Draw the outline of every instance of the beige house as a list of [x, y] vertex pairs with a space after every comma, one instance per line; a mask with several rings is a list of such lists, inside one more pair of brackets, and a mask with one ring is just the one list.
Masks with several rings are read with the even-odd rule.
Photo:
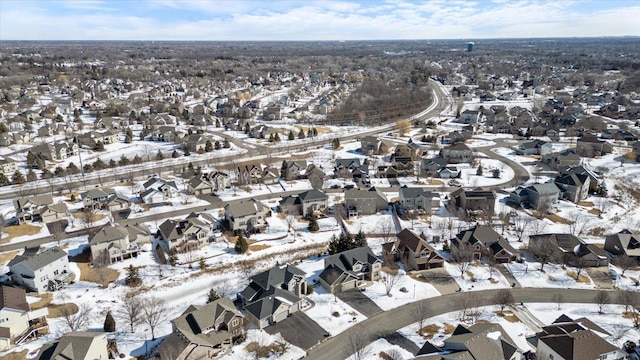
[[345, 191], [345, 206], [348, 212], [348, 216], [371, 215], [388, 208], [388, 202], [384, 194], [373, 187], [367, 190], [365, 189], [351, 189]]
[[[118, 224], [108, 224], [101, 227], [89, 237], [89, 241], [93, 262], [95, 262], [102, 256], [106, 256], [109, 263], [122, 260], [129, 257], [134, 256], [140, 251], [140, 242], [131, 242], [130, 234], [128, 229]], [[140, 240], [145, 241], [142, 237]]]
[[44, 195], [40, 195], [13, 200], [14, 207], [16, 211], [16, 217], [20, 224], [41, 220], [40, 213], [46, 206], [53, 204], [53, 197], [49, 194]]
[[29, 304], [27, 303], [25, 290], [8, 286], [0, 285], [0, 351], [4, 351], [9, 349], [15, 344], [19, 344], [28, 338], [33, 336], [37, 336], [38, 330], [42, 330], [48, 327], [46, 317], [48, 314], [48, 308], [31, 311]]
[[319, 276], [321, 285], [332, 293], [339, 292], [355, 288], [364, 285], [366, 281], [376, 281], [381, 278], [380, 271], [382, 267], [382, 260], [375, 255], [369, 247], [360, 247], [329, 256], [324, 261], [324, 269]]
[[108, 343], [107, 334], [104, 332], [70, 332], [62, 336], [58, 341], [44, 345], [41, 349], [36, 358], [38, 360], [60, 360], [64, 359], [83, 360], [105, 360], [109, 359]]
[[163, 244], [166, 251], [174, 249], [179, 252], [183, 252], [189, 249], [199, 248], [209, 240], [212, 234], [215, 224], [215, 220], [206, 213], [196, 214], [191, 212], [185, 219], [180, 221], [169, 219], [164, 222], [157, 228], [160, 235], [160, 242]]
[[0, 172], [1, 172], [8, 177], [13, 175], [18, 168], [18, 165], [16, 161], [10, 158], [6, 157], [0, 157]]
[[225, 207], [225, 218], [228, 224], [228, 228], [233, 231], [240, 230], [248, 230], [246, 231], [260, 230], [266, 226], [265, 218], [270, 215], [270, 209], [259, 201], [252, 198], [229, 202]]

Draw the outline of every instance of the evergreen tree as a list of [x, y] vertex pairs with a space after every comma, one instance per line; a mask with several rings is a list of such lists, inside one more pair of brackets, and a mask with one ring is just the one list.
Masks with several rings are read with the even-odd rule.
[[236, 253], [243, 254], [247, 252], [249, 247], [247, 242], [243, 235], [241, 233], [236, 241], [235, 246]]
[[107, 332], [115, 332], [116, 330], [116, 325], [115, 320], [111, 313], [111, 311], [108, 311], [105, 318], [103, 326], [104, 331]]
[[110, 159], [109, 164], [108, 163], [109, 168], [113, 168], [117, 167], [117, 163], [114, 159]]
[[228, 149], [229, 148], [231, 147], [229, 139], [225, 138], [224, 140], [223, 147]]
[[84, 173], [89, 173], [93, 171], [93, 167], [92, 165], [87, 163], [88, 164], [84, 164], [83, 169]]
[[199, 266], [201, 270], [205, 270], [207, 266], [206, 262], [204, 258], [200, 258], [199, 261]]
[[2, 172], [0, 172], [0, 186], [5, 186], [9, 184], [9, 180], [6, 175]]
[[10, 130], [9, 129], [5, 123], [0, 123], [0, 133], [6, 133]]
[[136, 287], [140, 285], [141, 285], [142, 282], [140, 278], [138, 273], [138, 269], [130, 265], [125, 279], [125, 285], [132, 287]]
[[274, 141], [276, 142], [280, 142], [281, 140], [278, 132], [276, 132], [274, 136]]
[[133, 164], [141, 164], [143, 161], [141, 157], [140, 157], [137, 153], [132, 161]]
[[132, 143], [133, 138], [128, 133], [127, 135], [126, 133], [124, 142], [128, 144], [128, 143]]
[[184, 148], [184, 156], [190, 156], [191, 154], [189, 149], [186, 145]]
[[332, 146], [334, 150], [339, 148], [340, 146], [340, 142], [338, 138], [334, 138], [332, 141]]
[[175, 267], [178, 261], [177, 253], [175, 249], [170, 249], [168, 253], [168, 260], [170, 265]]
[[220, 297], [216, 292], [213, 288], [209, 290], [208, 295], [206, 302], [207, 304], [218, 300], [220, 299]]
[[79, 170], [75, 163], [71, 162], [67, 167], [66, 169], [66, 173], [71, 175], [76, 174], [80, 171]]
[[222, 144], [221, 146], [220, 141], [216, 140], [214, 144], [214, 149], [216, 150], [220, 150], [222, 148]]
[[268, 142], [269, 140], [269, 142], [273, 142], [275, 141], [274, 136], [274, 135], [272, 132], [269, 136]]
[[93, 150], [96, 151], [100, 152], [105, 151], [105, 149], [104, 145], [102, 141], [97, 141], [95, 145]]
[[93, 168], [97, 170], [105, 169], [106, 165], [103, 160], [102, 160], [99, 158], [97, 158], [93, 164]]
[[27, 181], [32, 182], [37, 180], [37, 174], [32, 170], [34, 169], [29, 169], [26, 176]]
[[313, 136], [317, 136], [318, 134], [318, 132], [316, 128], [314, 127], [312, 130], [312, 132]]
[[244, 132], [245, 134], [249, 134], [250, 132], [250, 126], [248, 122], [246, 122], [244, 126]]
[[312, 137], [313, 135], [312, 136], [312, 131], [310, 127], [307, 131], [307, 133], [306, 137]]
[[119, 161], [119, 165], [121, 166], [125, 166], [129, 164], [130, 164], [130, 160], [124, 155], [122, 155]]
[[54, 177], [54, 175], [49, 169], [45, 169], [41, 175], [41, 179], [50, 179]]
[[174, 158], [180, 157], [179, 156], [179, 152], [178, 154], [177, 150], [174, 150], [172, 153], [171, 157]]
[[483, 169], [482, 165], [479, 165], [476, 173], [477, 176], [482, 176], [483, 174]]
[[362, 247], [367, 245], [367, 240], [365, 235], [361, 229], [355, 237], [352, 246], [353, 244], [353, 248]]
[[305, 138], [305, 134], [303, 130], [300, 130], [299, 134], [298, 132], [298, 137], [299, 139], [303, 139]]
[[308, 228], [310, 232], [315, 232], [319, 231], [319, 227], [316, 216], [314, 215], [312, 215], [310, 220], [309, 223]]
[[290, 141], [295, 139], [295, 136], [292, 130], [291, 129], [288, 135], [288, 140], [290, 140]]
[[57, 166], [54, 171], [55, 176], [58, 177], [62, 177], [66, 176], [66, 170], [60, 166]]
[[333, 235], [328, 246], [328, 250], [330, 254], [334, 254], [349, 250], [352, 248], [350, 239], [344, 234], [340, 234], [340, 236]]
[[157, 154], [156, 155], [156, 160], [163, 160], [164, 158], [164, 156], [161, 151], [162, 150], [158, 150]]
[[213, 145], [211, 141], [212, 140], [207, 140], [205, 146], [205, 152], [209, 152], [213, 151]]

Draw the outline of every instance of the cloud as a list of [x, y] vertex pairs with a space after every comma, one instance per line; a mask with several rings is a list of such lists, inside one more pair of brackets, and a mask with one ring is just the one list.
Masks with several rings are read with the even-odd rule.
[[352, 40], [375, 39], [431, 39], [529, 37], [598, 36], [640, 35], [640, 29], [635, 22], [634, 15], [640, 13], [640, 8], [633, 3], [622, 2], [615, 7], [607, 8], [600, 5], [591, 9], [588, 2], [557, 1], [478, 2], [464, 1], [303, 1], [157, 0], [135, 1], [82, 1], [69, 0], [60, 2], [36, 1], [1, 1], [0, 6], [0, 39], [7, 40], [276, 40]]

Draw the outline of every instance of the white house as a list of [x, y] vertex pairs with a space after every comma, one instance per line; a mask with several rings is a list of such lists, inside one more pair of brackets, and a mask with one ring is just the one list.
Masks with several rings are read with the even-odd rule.
[[14, 282], [34, 291], [40, 293], [49, 290], [57, 290], [69, 280], [73, 274], [70, 269], [67, 253], [58, 247], [54, 247], [40, 252], [28, 249], [21, 255], [15, 256], [8, 264]]
[[177, 196], [178, 194], [178, 189], [176, 183], [173, 181], [167, 181], [154, 177], [149, 180], [143, 184], [144, 190], [140, 193], [140, 197], [143, 202], [148, 204], [153, 203], [158, 203], [167, 201]]
[[0, 351], [4, 351], [10, 349], [14, 344], [18, 344], [28, 337], [35, 334], [37, 330], [40, 330], [47, 327], [46, 317], [48, 314], [48, 308], [31, 311], [29, 304], [27, 303], [25, 290], [2, 285], [0, 288]]
[[[119, 261], [132, 256], [136, 256], [140, 249], [140, 244], [136, 241], [131, 241], [132, 230], [124, 227], [118, 224], [108, 224], [103, 226], [90, 236], [89, 241], [92, 257], [92, 261], [95, 262], [105, 253], [110, 264], [115, 261]], [[142, 242], [149, 238], [140, 237]]]

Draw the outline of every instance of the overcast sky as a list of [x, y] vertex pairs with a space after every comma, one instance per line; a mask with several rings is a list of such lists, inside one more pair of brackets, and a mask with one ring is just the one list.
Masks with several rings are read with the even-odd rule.
[[388, 39], [466, 39], [546, 37], [640, 36], [640, 2], [636, 0], [620, 1], [553, 0], [549, 1], [457, 1], [451, 0], [435, 1], [340, 1], [336, 0], [308, 1], [284, 0], [243, 1], [239, 0], [61, 0], [0, 0], [0, 40], [365, 40]]

